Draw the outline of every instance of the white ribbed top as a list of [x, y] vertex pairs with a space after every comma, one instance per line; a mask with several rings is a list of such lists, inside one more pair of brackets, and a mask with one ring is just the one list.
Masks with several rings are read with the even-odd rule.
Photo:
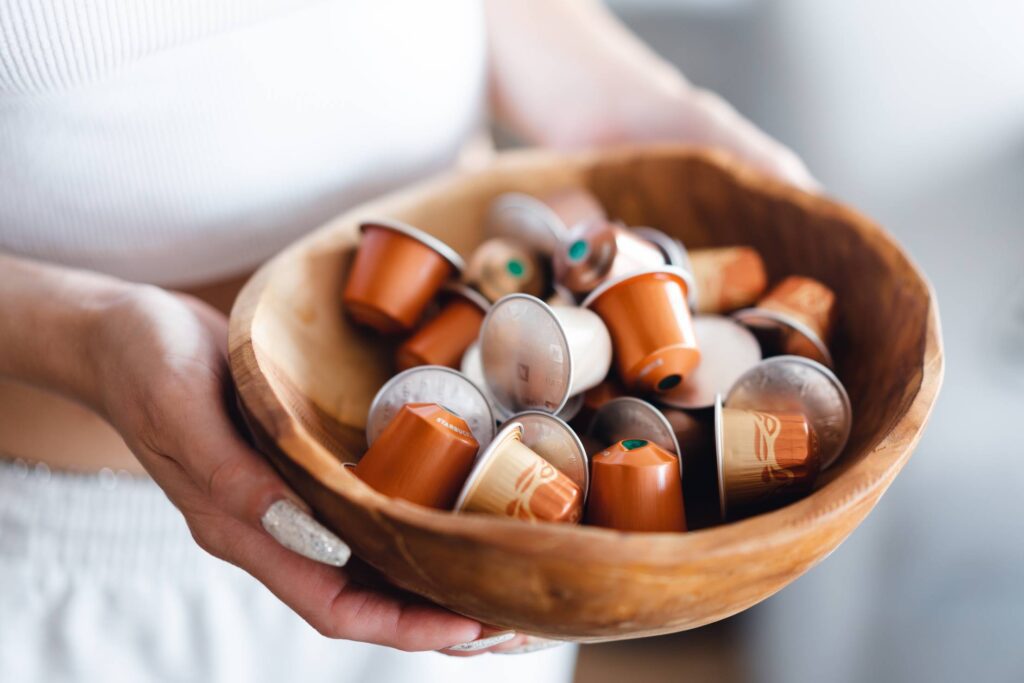
[[0, 0], [0, 249], [158, 284], [181, 285], [215, 279], [249, 269], [306, 231], [361, 200], [449, 165], [464, 142], [483, 123], [486, 73], [482, 10], [475, 0], [353, 2], [349, 0]]

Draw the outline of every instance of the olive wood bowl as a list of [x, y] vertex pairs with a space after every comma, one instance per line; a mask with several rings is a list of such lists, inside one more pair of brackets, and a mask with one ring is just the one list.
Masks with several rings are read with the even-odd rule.
[[[827, 556], [867, 515], [911, 455], [935, 401], [943, 373], [942, 341], [934, 294], [924, 276], [890, 236], [864, 216], [829, 199], [808, 194], [761, 175], [716, 152], [666, 144], [566, 156], [534, 151], [503, 154], [483, 171], [451, 173], [354, 209], [301, 239], [267, 262], [244, 287], [232, 310], [229, 342], [230, 364], [243, 414], [255, 443], [324, 522], [351, 546], [357, 557], [399, 587], [483, 622], [549, 637], [586, 642], [640, 637], [694, 628], [736, 614], [775, 593]], [[363, 217], [382, 216], [403, 220], [438, 236], [466, 257], [482, 238], [484, 217], [491, 199], [505, 190], [538, 193], [579, 183], [593, 191], [611, 215], [629, 224], [657, 227], [682, 239], [689, 248], [746, 243], [760, 250], [772, 280], [797, 272], [819, 279], [836, 291], [840, 308], [833, 350], [838, 374], [849, 391], [855, 416], [851, 437], [841, 459], [820, 477], [812, 494], [781, 509], [733, 523], [685, 533], [624, 533], [593, 527], [526, 523], [482, 515], [455, 515], [379, 495], [344, 468], [365, 450], [364, 428], [371, 398], [392, 373], [395, 344], [349, 324], [341, 309], [341, 293]]]

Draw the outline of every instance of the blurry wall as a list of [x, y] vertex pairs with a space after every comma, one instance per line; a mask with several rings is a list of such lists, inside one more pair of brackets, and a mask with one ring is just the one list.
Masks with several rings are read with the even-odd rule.
[[831, 557], [787, 589], [739, 618], [745, 679], [767, 681], [1024, 681], [1024, 655], [1016, 629], [1024, 617], [1024, 446], [1017, 432], [1024, 410], [1024, 98], [1024, 3], [1019, 0], [863, 0], [856, 2], [809, 0], [614, 0], [610, 6], [661, 54], [675, 63], [697, 84], [717, 90], [757, 123], [800, 153], [831, 195], [854, 205], [893, 232], [933, 281], [940, 303], [947, 361], [945, 386], [927, 431], [912, 460], [866, 522]]

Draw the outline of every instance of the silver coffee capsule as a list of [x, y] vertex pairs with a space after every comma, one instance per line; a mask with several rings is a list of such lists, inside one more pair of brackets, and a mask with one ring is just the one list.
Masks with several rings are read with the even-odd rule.
[[635, 397], [625, 396], [612, 399], [604, 404], [595, 412], [588, 429], [589, 438], [602, 449], [625, 439], [645, 439], [678, 456], [681, 473], [683, 465], [678, 441], [672, 426], [660, 410], [650, 403]]
[[607, 328], [597, 315], [585, 309], [573, 307], [549, 306], [535, 297], [523, 294], [511, 294], [495, 302], [482, 324], [479, 341], [485, 386], [502, 412], [516, 413], [531, 409], [559, 414], [570, 398], [601, 382], [607, 374], [611, 361], [611, 340]]
[[412, 368], [396, 375], [383, 385], [374, 398], [370, 407], [366, 431], [368, 444], [372, 444], [404, 405], [411, 403], [437, 403], [464, 419], [470, 427], [474, 437], [481, 444], [489, 443], [494, 437], [496, 423], [490, 404], [484, 394], [475, 383], [461, 373], [446, 367], [426, 365]]
[[852, 410], [849, 397], [843, 385], [833, 372], [820, 363], [800, 356], [776, 356], [765, 360], [743, 374], [730, 389], [725, 399], [724, 407], [780, 413], [800, 413], [804, 415], [818, 438], [822, 469], [829, 467], [840, 455], [848, 440], [852, 425]]
[[500, 195], [492, 203], [485, 222], [485, 230], [489, 236], [510, 238], [542, 255], [550, 256], [558, 246], [563, 238], [566, 228], [557, 214], [548, 206], [534, 197], [522, 193], [512, 192]]
[[758, 364], [762, 360], [761, 348], [756, 338], [747, 328], [727, 317], [714, 315], [695, 315], [693, 321], [697, 342], [702, 351], [700, 364], [675, 388], [658, 394], [656, 398], [658, 403], [677, 408], [690, 409], [711, 408], [714, 404], [716, 395], [727, 391], [745, 372]]
[[577, 484], [586, 496], [589, 486], [589, 460], [580, 438], [566, 422], [556, 416], [540, 411], [526, 411], [510, 417], [509, 421], [521, 424], [523, 428], [523, 443], [541, 456]]
[[[464, 354], [461, 363], [461, 371], [465, 375], [479, 387], [490, 403], [495, 416], [500, 423], [508, 420], [512, 413], [504, 410], [495, 401], [491, 395], [484, 379], [483, 368], [479, 342], [473, 342]], [[557, 417], [567, 422], [572, 420], [582, 409], [584, 402], [584, 394], [579, 394], [569, 398], [562, 409], [557, 413]]]

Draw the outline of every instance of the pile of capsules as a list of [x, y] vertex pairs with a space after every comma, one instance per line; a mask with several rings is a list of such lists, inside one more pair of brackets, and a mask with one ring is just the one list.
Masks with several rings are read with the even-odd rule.
[[390, 219], [362, 223], [361, 240], [344, 289], [343, 308], [350, 321], [391, 337], [404, 336], [394, 358], [398, 373], [381, 388], [370, 406], [366, 432], [369, 448], [354, 467], [354, 474], [381, 493], [438, 509], [493, 514], [522, 520], [588, 524], [630, 531], [683, 531], [774, 508], [809, 492], [818, 474], [841, 455], [853, 420], [848, 395], [832, 371], [828, 343], [835, 323], [836, 297], [828, 287], [811, 278], [791, 274], [770, 287], [762, 256], [748, 245], [688, 250], [679, 241], [652, 227], [628, 227], [611, 219], [593, 196], [579, 187], [543, 196], [508, 193], [495, 198], [486, 217], [486, 239], [465, 262], [454, 249], [426, 232]]

